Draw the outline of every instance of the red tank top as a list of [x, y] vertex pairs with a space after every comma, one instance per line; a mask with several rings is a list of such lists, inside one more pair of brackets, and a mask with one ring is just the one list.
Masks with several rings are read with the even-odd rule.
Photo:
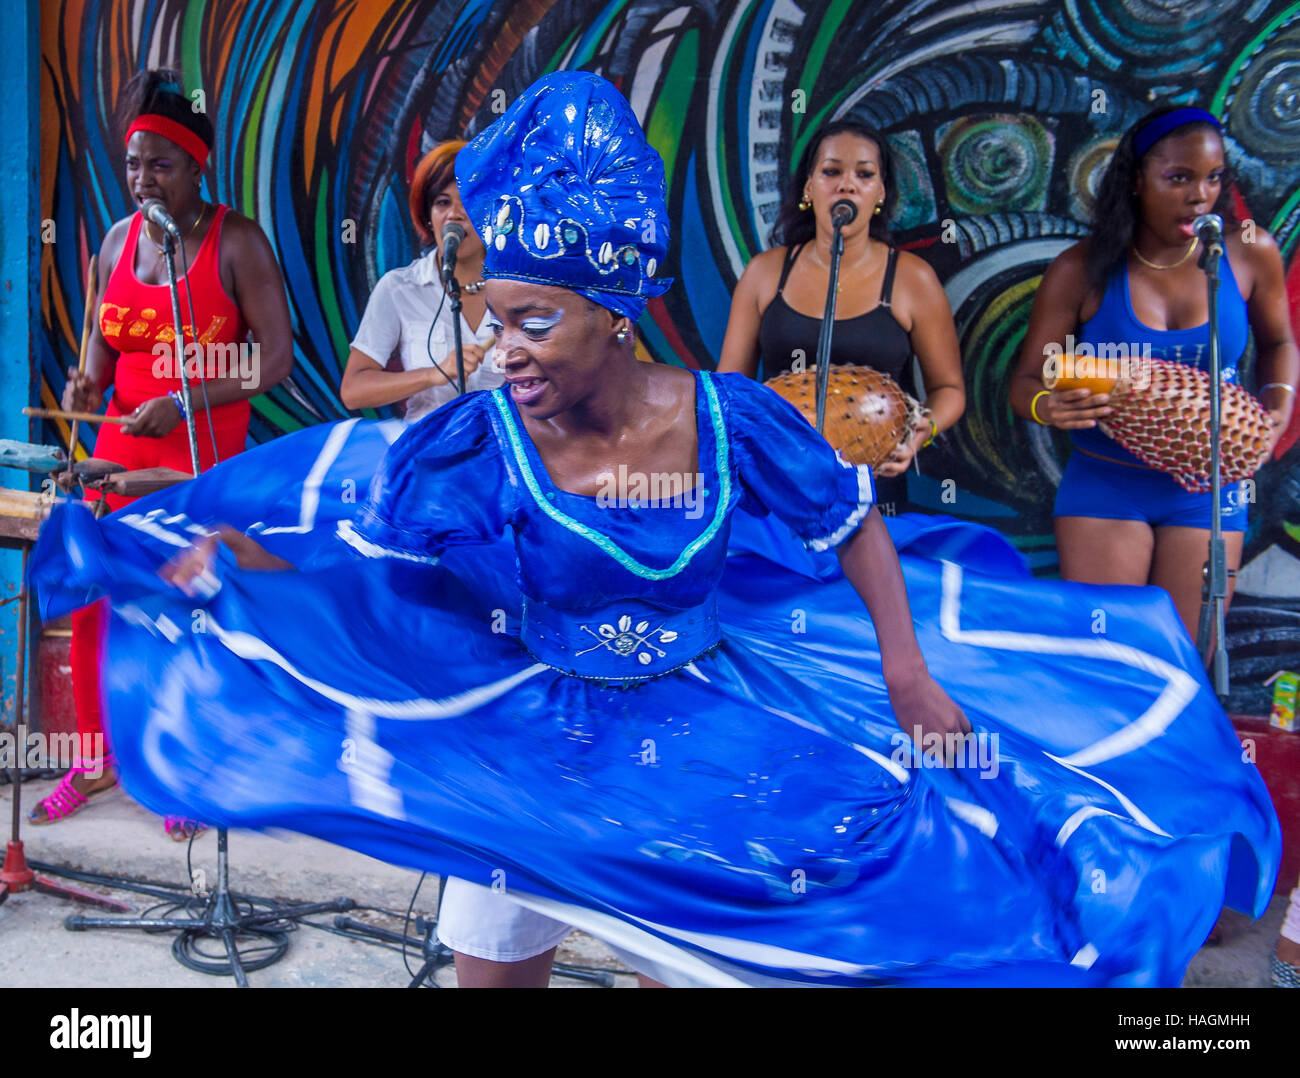
[[[143, 218], [138, 212], [131, 220], [122, 253], [109, 280], [99, 312], [100, 329], [108, 345], [119, 352], [113, 379], [115, 387], [108, 414], [127, 414], [146, 401], [180, 389], [180, 376], [175, 370], [175, 335], [169, 291], [165, 284], [151, 285], [140, 282], [133, 267]], [[186, 345], [196, 341], [201, 345], [245, 345], [249, 330], [239, 309], [222, 286], [219, 269], [219, 247], [222, 224], [229, 207], [219, 204], [192, 266], [177, 283]], [[236, 349], [204, 351], [209, 374], [236, 375], [241, 360]], [[247, 423], [250, 407], [246, 399], [212, 409], [212, 423], [217, 429], [238, 422]], [[189, 293], [192, 285], [196, 328], [190, 324]], [[192, 379], [192, 390], [198, 395], [198, 380]]]

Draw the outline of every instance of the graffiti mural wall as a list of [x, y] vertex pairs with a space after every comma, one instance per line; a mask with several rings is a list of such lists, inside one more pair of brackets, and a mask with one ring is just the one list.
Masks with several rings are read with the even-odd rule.
[[[765, 247], [787, 172], [818, 124], [836, 117], [860, 118], [886, 132], [901, 164], [894, 221], [899, 242], [931, 261], [946, 286], [961, 334], [970, 405], [964, 420], [923, 456], [911, 493], [917, 504], [991, 523], [1010, 536], [1041, 572], [1053, 571], [1050, 501], [1067, 450], [1063, 438], [1014, 418], [1004, 392], [1040, 275], [1051, 258], [1083, 234], [1093, 190], [1119, 133], [1156, 101], [1200, 104], [1224, 118], [1243, 213], [1274, 233], [1285, 254], [1293, 296], [1300, 296], [1300, 98], [1300, 3], [1131, 0], [957, 4], [910, 0], [693, 0], [498, 0], [63, 0], [42, 10], [42, 201], [58, 240], [46, 247], [42, 278], [44, 403], [54, 405], [79, 341], [83, 267], [111, 224], [130, 209], [108, 117], [120, 85], [144, 66], [179, 65], [189, 88], [200, 88], [218, 135], [205, 192], [257, 220], [274, 243], [288, 281], [298, 357], [293, 381], [253, 403], [255, 440], [344, 415], [337, 389], [350, 338], [378, 276], [418, 254], [404, 207], [413, 162], [433, 141], [480, 131], [524, 86], [557, 67], [595, 70], [621, 86], [665, 160], [676, 236], [669, 269], [679, 283], [651, 305], [640, 326], [649, 358], [711, 368], [722, 342], [731, 291], [747, 260]], [[1230, 619], [1235, 708], [1266, 710], [1260, 679], [1280, 666], [1300, 667], [1300, 455], [1293, 433], [1286, 453], [1260, 473], [1242, 578]], [[944, 479], [955, 480], [956, 502], [943, 502]]]

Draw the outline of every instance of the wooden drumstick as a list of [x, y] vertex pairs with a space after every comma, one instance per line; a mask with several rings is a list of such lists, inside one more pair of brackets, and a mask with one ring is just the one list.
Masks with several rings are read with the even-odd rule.
[[[89, 340], [92, 331], [94, 312], [94, 305], [97, 289], [97, 256], [92, 254], [88, 263], [83, 323], [80, 345], [78, 369], [78, 374], [84, 373], [87, 361]], [[78, 442], [80, 418], [73, 418], [71, 426], [68, 449], [69, 472], [76, 459], [75, 455]]]
[[123, 425], [132, 421], [130, 416], [109, 416], [101, 414], [79, 411], [64, 411], [29, 407], [23, 409], [23, 414], [34, 418], [70, 420], [75, 424], [80, 422], [93, 423], [108, 423]]

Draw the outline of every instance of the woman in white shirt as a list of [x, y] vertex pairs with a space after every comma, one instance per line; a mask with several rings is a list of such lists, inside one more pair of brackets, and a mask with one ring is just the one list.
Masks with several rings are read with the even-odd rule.
[[[454, 160], [464, 141], [453, 140], [441, 143], [421, 159], [412, 179], [409, 208], [417, 234], [431, 250], [410, 264], [384, 274], [371, 295], [352, 345], [340, 388], [341, 401], [348, 409], [375, 408], [406, 400], [406, 422], [416, 421], [456, 396], [457, 373], [451, 307], [440, 280], [438, 239], [448, 221], [462, 225], [466, 234], [458, 249], [456, 272], [462, 291], [462, 340], [467, 390], [492, 389], [504, 382], [492, 361], [491, 334], [484, 325], [486, 306], [482, 292], [484, 249], [462, 206], [455, 181]], [[397, 352], [403, 370], [388, 371], [385, 364]]]

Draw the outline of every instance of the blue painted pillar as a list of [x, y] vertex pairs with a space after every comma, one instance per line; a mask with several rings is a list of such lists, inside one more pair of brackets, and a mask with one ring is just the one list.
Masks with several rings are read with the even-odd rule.
[[[21, 410], [39, 399], [38, 335], [40, 331], [39, 282], [40, 263], [39, 6], [36, 0], [9, 0], [5, 12], [5, 60], [0, 65], [0, 129], [5, 133], [6, 149], [0, 156], [0, 437], [30, 442], [31, 424]], [[0, 723], [13, 720], [17, 663], [17, 603], [0, 606]], [[0, 551], [0, 599], [16, 594], [20, 575], [20, 555], [13, 551]], [[28, 489], [27, 474], [6, 468], [0, 472], [0, 485]]]

